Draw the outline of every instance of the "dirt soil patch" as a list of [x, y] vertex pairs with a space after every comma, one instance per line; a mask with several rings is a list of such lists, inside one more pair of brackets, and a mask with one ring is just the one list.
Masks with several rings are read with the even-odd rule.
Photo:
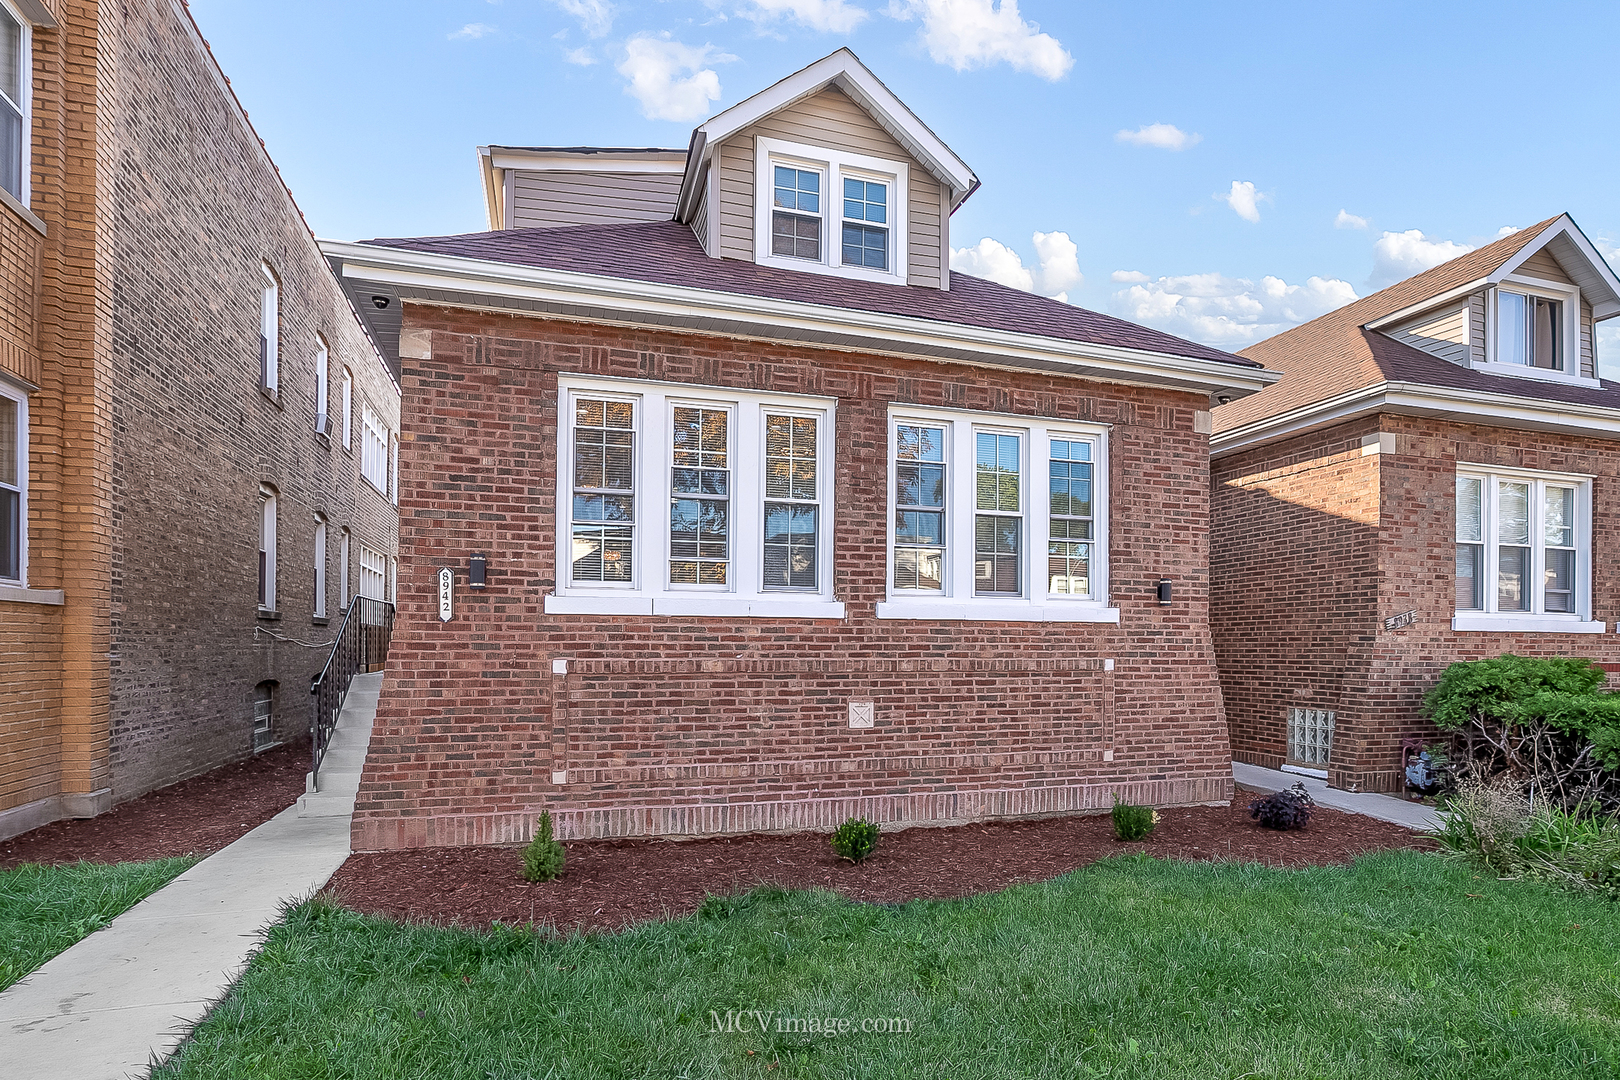
[[1233, 806], [1166, 809], [1155, 832], [1142, 843], [1116, 841], [1107, 814], [936, 828], [910, 828], [885, 835], [875, 853], [859, 866], [843, 862], [832, 853], [825, 835], [758, 836], [688, 841], [636, 840], [569, 842], [565, 876], [558, 882], [532, 885], [522, 880], [520, 849], [509, 847], [438, 848], [354, 854], [327, 887], [342, 903], [361, 912], [399, 919], [482, 926], [492, 921], [553, 923], [559, 930], [617, 930], [640, 921], [688, 915], [710, 894], [730, 894], [763, 884], [830, 888], [854, 900], [887, 903], [960, 897], [1051, 878], [1103, 857], [1132, 852], [1198, 861], [1230, 859], [1293, 867], [1347, 863], [1372, 849], [1433, 847], [1423, 836], [1396, 825], [1319, 807], [1304, 830], [1281, 832], [1262, 829], [1248, 817], [1246, 792]]
[[311, 763], [308, 738], [265, 751], [252, 759], [225, 766], [132, 800], [95, 819], [59, 821], [0, 842], [0, 870], [27, 862], [57, 864], [78, 862], [112, 863], [214, 853], [295, 803], [305, 789], [305, 776]]

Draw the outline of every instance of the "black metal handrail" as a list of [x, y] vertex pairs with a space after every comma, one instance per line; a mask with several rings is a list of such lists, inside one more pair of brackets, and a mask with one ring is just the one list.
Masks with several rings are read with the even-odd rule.
[[317, 775], [324, 754], [334, 733], [353, 675], [380, 670], [386, 662], [395, 616], [394, 604], [359, 595], [353, 599], [343, 618], [325, 665], [311, 681], [311, 699], [312, 775]]

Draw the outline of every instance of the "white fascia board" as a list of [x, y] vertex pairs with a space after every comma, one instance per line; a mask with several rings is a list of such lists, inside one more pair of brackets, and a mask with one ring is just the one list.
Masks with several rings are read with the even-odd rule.
[[1606, 307], [1614, 306], [1616, 313], [1620, 313], [1620, 281], [1606, 260], [1595, 248], [1569, 215], [1565, 213], [1545, 229], [1535, 240], [1528, 244], [1489, 277], [1492, 283], [1499, 283], [1519, 270], [1528, 259], [1561, 235], [1574, 244], [1593, 272], [1603, 283], [1609, 293], [1608, 297], [1585, 295], [1595, 308], [1601, 303]]
[[489, 147], [478, 147], [481, 178], [486, 200], [486, 213], [490, 231], [502, 229], [502, 216], [499, 204], [499, 195], [502, 185], [502, 178], [497, 175]]
[[539, 151], [525, 151], [494, 147], [487, 148], [495, 168], [545, 172], [620, 173], [678, 175], [685, 171], [686, 152], [674, 151], [661, 155], [633, 153], [594, 152], [587, 154]]
[[739, 131], [835, 83], [867, 111], [938, 179], [952, 186], [953, 209], [979, 182], [972, 170], [847, 48], [842, 48], [713, 117], [695, 129], [679, 203], [681, 219], [686, 221], [689, 204], [712, 148]]
[[1211, 456], [1219, 457], [1372, 414], [1384, 412], [1444, 419], [1462, 423], [1504, 427], [1596, 438], [1620, 439], [1620, 408], [1581, 405], [1479, 391], [1406, 383], [1381, 383], [1212, 435]]
[[461, 292], [563, 305], [585, 305], [624, 316], [619, 322], [633, 326], [646, 314], [759, 323], [775, 329], [801, 330], [822, 335], [869, 336], [882, 344], [842, 346], [855, 351], [927, 356], [927, 348], [980, 352], [985, 366], [1066, 370], [1075, 376], [1150, 386], [1174, 385], [1201, 392], [1225, 390], [1255, 393], [1278, 380], [1282, 373], [1208, 360], [888, 314], [710, 290], [575, 273], [369, 245], [324, 242], [322, 251], [341, 262], [343, 276], [392, 285], [404, 295], [412, 288]]

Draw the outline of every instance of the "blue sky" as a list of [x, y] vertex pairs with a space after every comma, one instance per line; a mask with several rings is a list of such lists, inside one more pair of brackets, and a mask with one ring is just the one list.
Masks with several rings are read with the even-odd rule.
[[[694, 123], [847, 44], [975, 169], [985, 185], [952, 219], [956, 266], [1234, 349], [1517, 228], [1566, 211], [1620, 264], [1620, 141], [1613, 137], [1620, 5], [1611, 3], [1354, 2], [1096, 4], [1001, 0], [346, 0], [336, 3], [192, 0], [192, 10], [318, 235], [344, 239], [485, 229], [476, 145], [685, 145]], [[1606, 373], [1620, 376], [1620, 326], [1602, 334]]]

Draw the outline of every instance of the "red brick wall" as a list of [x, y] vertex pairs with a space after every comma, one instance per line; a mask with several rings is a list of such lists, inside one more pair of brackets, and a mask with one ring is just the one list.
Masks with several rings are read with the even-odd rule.
[[[1503, 654], [1586, 656], [1608, 665], [1620, 665], [1620, 641], [1614, 635], [1454, 632], [1455, 480], [1458, 462], [1593, 476], [1593, 617], [1614, 626], [1620, 618], [1620, 447], [1612, 442], [1387, 415], [1221, 459], [1214, 464], [1212, 575], [1216, 597], [1212, 621], [1235, 758], [1273, 766], [1282, 759], [1283, 717], [1289, 704], [1339, 709], [1330, 783], [1370, 790], [1399, 790], [1403, 741], [1435, 739], [1437, 732], [1421, 715], [1421, 699], [1449, 663]], [[1361, 436], [1379, 430], [1394, 438], [1393, 452], [1360, 456]], [[1414, 626], [1386, 632], [1382, 619], [1416, 610]], [[1317, 543], [1301, 544], [1293, 537], [1313, 525], [1323, 530]], [[1377, 499], [1376, 533], [1367, 513]]]
[[[1231, 792], [1226, 737], [1206, 622], [1207, 437], [1194, 433], [1195, 396], [939, 364], [408, 306], [405, 327], [432, 330], [431, 360], [405, 359], [400, 616], [355, 818], [355, 849], [523, 841], [540, 809], [551, 809], [564, 837], [821, 829], [859, 812], [886, 822], [937, 822], [1106, 808], [1113, 795], [1160, 804], [1226, 800]], [[848, 611], [845, 620], [545, 616], [543, 602], [555, 583], [557, 372], [621, 376], [837, 397], [834, 589]], [[1121, 625], [876, 620], [873, 605], [884, 597], [887, 408], [891, 401], [1111, 423], [1111, 589]], [[462, 586], [470, 552], [490, 552], [490, 588], [479, 596], [460, 589], [455, 620], [438, 622], [433, 577], [440, 566], [456, 567]], [[876, 699], [877, 727], [853, 732], [846, 723], [849, 698]], [[1161, 575], [1175, 580], [1176, 604], [1158, 607], [1154, 587]], [[570, 660], [566, 676], [552, 676], [552, 658]]]

